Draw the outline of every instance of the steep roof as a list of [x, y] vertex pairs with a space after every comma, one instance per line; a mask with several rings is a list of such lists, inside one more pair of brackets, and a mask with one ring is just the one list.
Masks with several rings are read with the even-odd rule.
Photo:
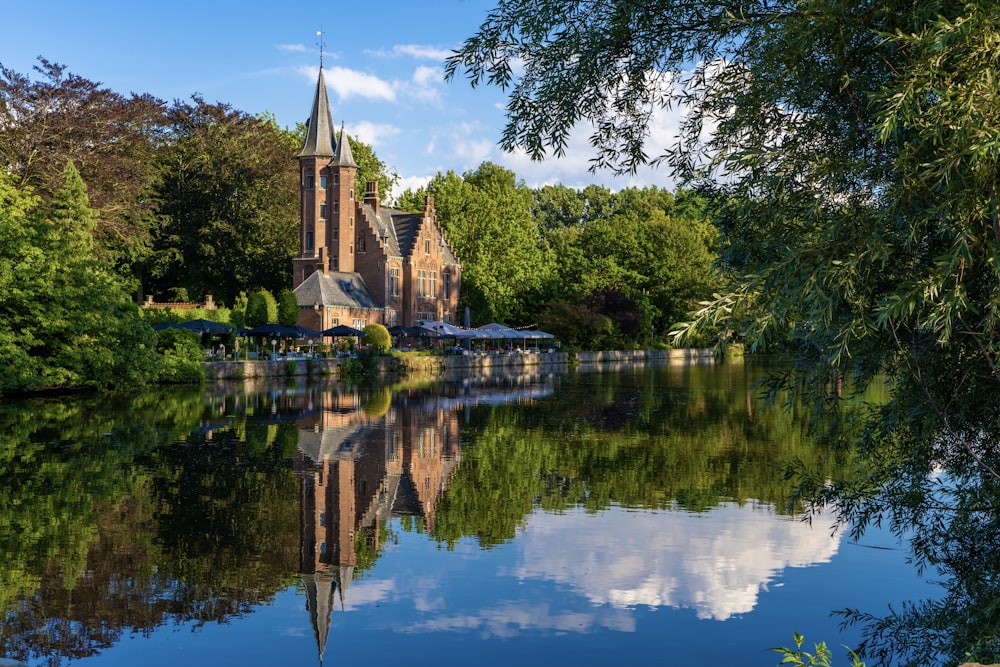
[[[366, 220], [373, 226], [377, 235], [386, 240], [387, 254], [402, 257], [410, 257], [413, 252], [419, 230], [423, 221], [423, 214], [406, 212], [381, 206], [376, 214], [374, 207], [369, 204], [364, 204], [363, 209]], [[445, 242], [442, 246], [442, 259], [445, 264], [457, 265], [459, 262], [450, 245]]]
[[308, 124], [305, 142], [298, 157], [334, 157], [333, 125], [323, 70], [320, 69], [316, 91]]
[[339, 139], [339, 143], [337, 146], [336, 163], [342, 167], [358, 167], [354, 160], [348, 139], [342, 123]]
[[338, 307], [372, 309], [381, 309], [382, 307], [360, 274], [353, 272], [341, 272], [331, 271], [326, 274], [316, 270], [294, 290], [299, 306], [323, 305], [325, 307]]

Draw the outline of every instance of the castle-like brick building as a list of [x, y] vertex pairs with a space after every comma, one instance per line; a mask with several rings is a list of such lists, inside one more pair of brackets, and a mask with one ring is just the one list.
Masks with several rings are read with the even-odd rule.
[[339, 137], [335, 134], [323, 71], [321, 66], [304, 145], [298, 156], [300, 175], [300, 252], [293, 260], [293, 287], [300, 309], [299, 325], [322, 331], [341, 323], [359, 329], [370, 323], [413, 326], [425, 321], [456, 322], [461, 284], [461, 265], [438, 224], [432, 196], [427, 197], [423, 212], [416, 214], [395, 210], [380, 204], [377, 182], [365, 183], [363, 197], [355, 184], [358, 170], [342, 125]]

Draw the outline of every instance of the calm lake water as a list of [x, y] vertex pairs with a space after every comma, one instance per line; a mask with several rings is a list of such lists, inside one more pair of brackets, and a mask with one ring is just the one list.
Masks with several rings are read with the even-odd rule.
[[755, 366], [709, 364], [610, 369], [367, 388], [282, 382], [266, 387], [183, 388], [110, 399], [39, 400], [0, 407], [0, 605], [0, 655], [38, 665], [353, 665], [398, 662], [408, 665], [777, 665], [781, 657], [768, 648], [791, 645], [793, 631], [833, 646], [836, 664], [846, 664], [844, 646], [857, 644], [857, 629], [842, 630], [832, 611], [850, 607], [880, 614], [899, 602], [938, 594], [906, 564], [906, 550], [885, 534], [870, 529], [858, 544], [833, 527], [829, 514], [805, 523], [781, 469], [795, 459], [837, 474], [837, 466], [808, 434], [806, 410], [761, 410], [752, 387], [764, 370]]

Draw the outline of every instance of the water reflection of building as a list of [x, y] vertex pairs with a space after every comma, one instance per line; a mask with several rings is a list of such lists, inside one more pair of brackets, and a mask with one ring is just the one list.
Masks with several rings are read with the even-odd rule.
[[356, 567], [368, 567], [380, 548], [380, 530], [391, 516], [411, 515], [422, 519], [429, 532], [433, 529], [435, 509], [460, 461], [459, 412], [436, 399], [407, 401], [404, 394], [390, 405], [374, 406], [371, 400], [363, 407], [356, 395], [327, 392], [309, 396], [310, 409], [297, 423], [300, 428], [296, 466], [301, 478], [301, 573], [321, 661], [336, 603], [342, 604]]

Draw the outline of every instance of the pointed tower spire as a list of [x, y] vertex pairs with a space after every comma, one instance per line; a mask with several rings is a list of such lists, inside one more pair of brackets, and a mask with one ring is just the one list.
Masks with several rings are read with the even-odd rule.
[[342, 121], [342, 125], [337, 146], [336, 164], [341, 167], [349, 167], [358, 168], [358, 165], [354, 161], [349, 142]]
[[299, 154], [299, 158], [310, 157], [334, 157], [333, 124], [323, 70], [321, 66], [319, 73], [317, 87], [309, 120], [305, 142], [303, 147]]

